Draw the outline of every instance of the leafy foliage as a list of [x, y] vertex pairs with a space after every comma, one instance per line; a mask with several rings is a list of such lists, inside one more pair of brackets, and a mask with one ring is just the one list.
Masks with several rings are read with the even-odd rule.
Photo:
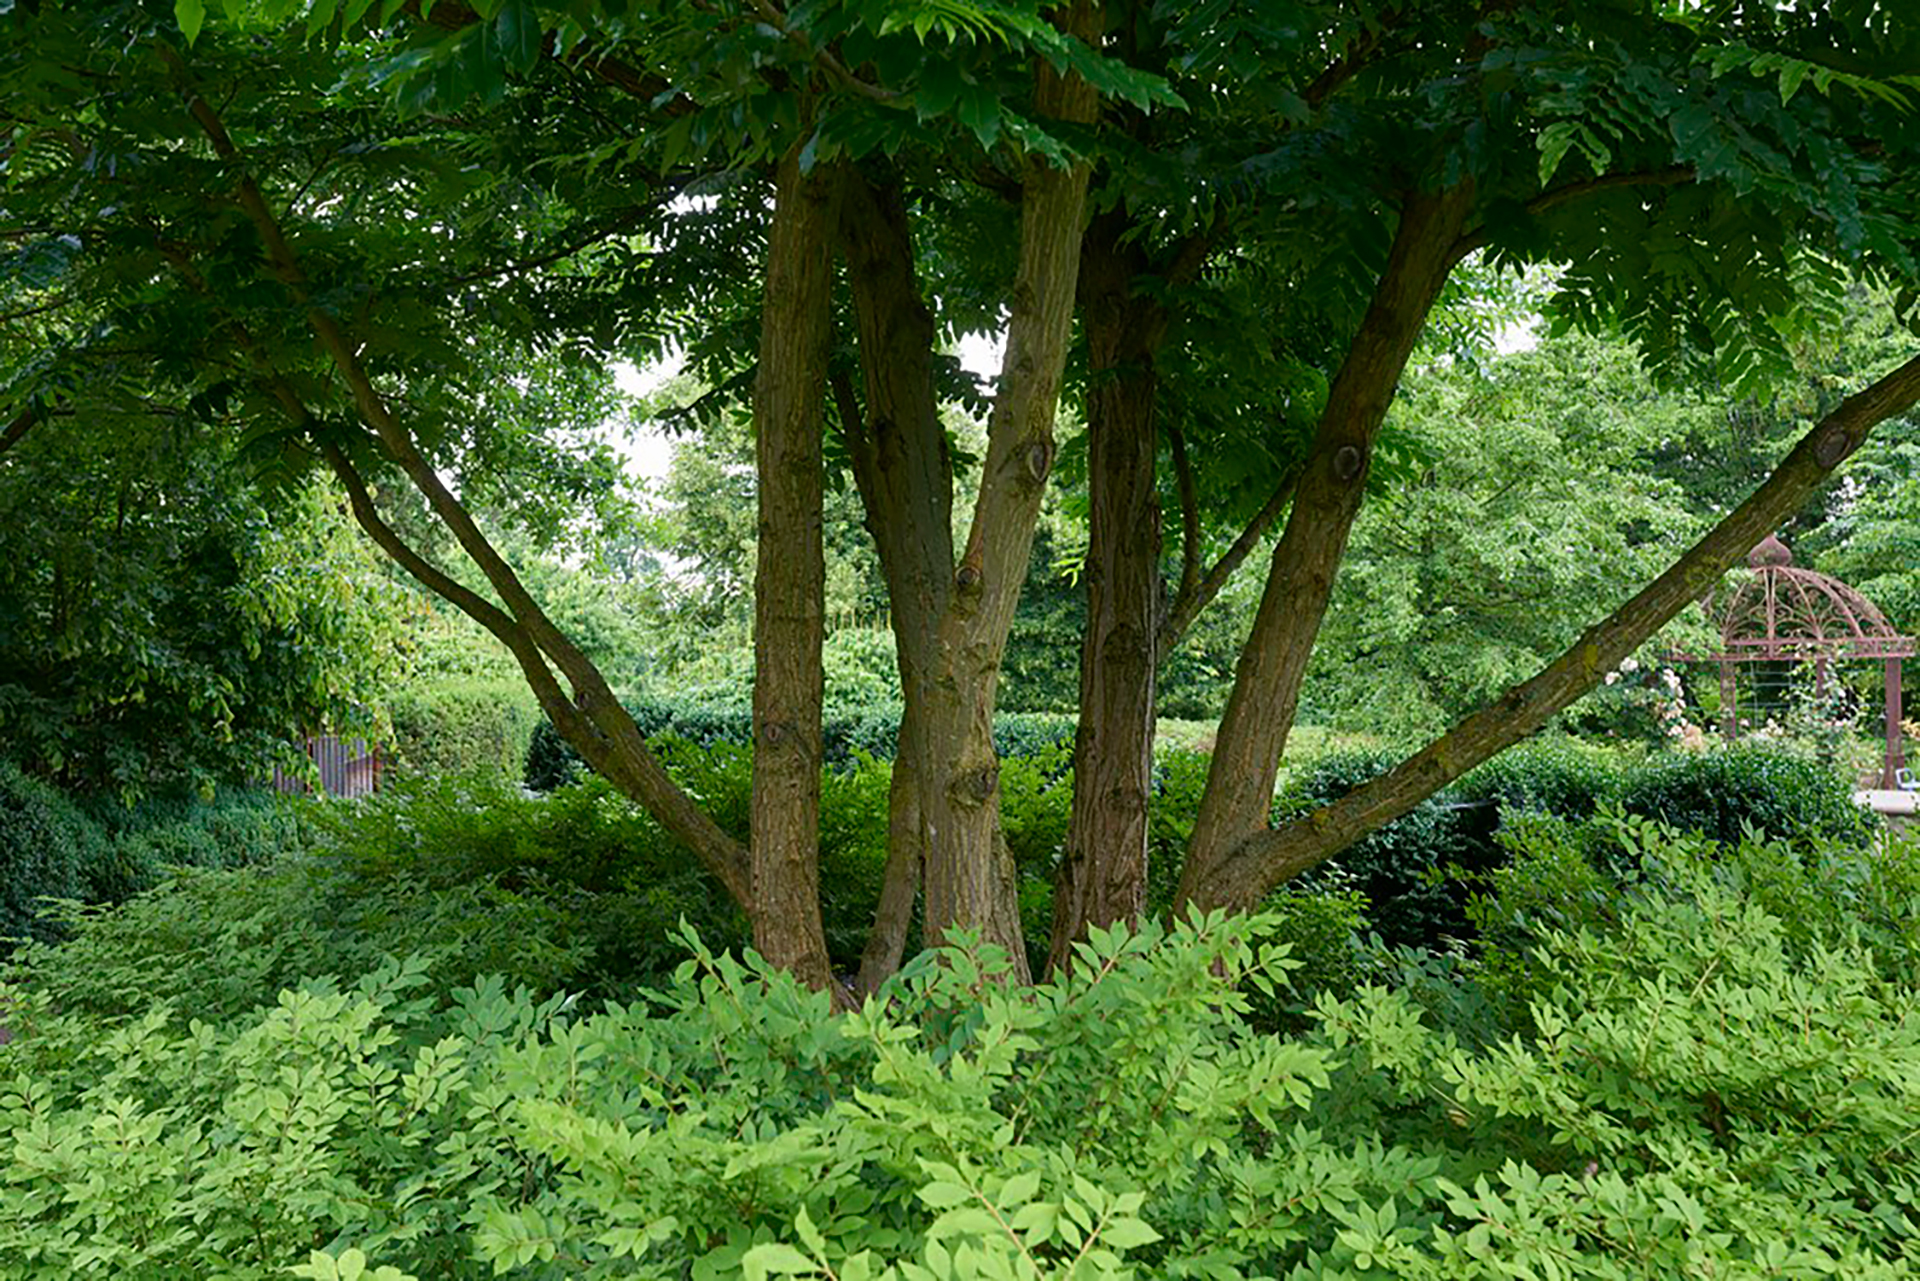
[[116, 433], [114, 450], [101, 452], [57, 422], [25, 436], [0, 466], [0, 506], [11, 514], [0, 538], [0, 751], [23, 766], [72, 786], [133, 796], [150, 789], [256, 780], [307, 731], [370, 724], [374, 691], [393, 668], [400, 605], [372, 555], [321, 490], [301, 489], [269, 498], [235, 475], [231, 450], [212, 442], [109, 421], [97, 429]]
[[519, 779], [540, 712], [522, 682], [468, 680], [408, 684], [387, 696], [386, 708], [394, 732], [393, 767], [400, 772], [429, 776], [485, 774], [502, 779]]
[[[730, 745], [743, 748], [752, 742], [750, 705], [730, 699], [722, 702], [630, 695], [623, 701], [644, 736], [669, 736], [697, 746]], [[826, 763], [837, 768], [853, 765], [861, 756], [889, 760], [897, 747], [900, 715], [899, 707], [882, 704], [844, 709], [827, 715], [822, 722]], [[995, 749], [1003, 758], [1035, 756], [1073, 740], [1074, 718], [1057, 714], [1009, 712], [997, 715], [994, 723]], [[534, 731], [527, 754], [525, 781], [529, 787], [543, 791], [575, 777], [581, 767], [576, 752], [544, 721]]]
[[114, 800], [80, 803], [50, 785], [0, 761], [0, 952], [13, 940], [59, 938], [77, 905], [112, 905], [162, 882], [178, 867], [225, 868], [269, 863], [301, 848], [308, 837], [301, 810], [277, 797], [255, 793], [221, 793], [214, 799], [150, 796], [131, 809]]
[[87, 942], [39, 951], [0, 988], [16, 1035], [0, 1051], [8, 1161], [0, 1178], [0, 1277], [229, 1275], [236, 1278], [689, 1275], [923, 1277], [1211, 1276], [1486, 1278], [1532, 1275], [1906, 1275], [1919, 1248], [1904, 1210], [1920, 1183], [1908, 1142], [1920, 1056], [1912, 1026], [1914, 849], [1806, 863], [1785, 848], [1749, 843], [1726, 850], [1631, 823], [1614, 829], [1612, 862], [1645, 870], [1602, 917], [1508, 937], [1534, 983], [1529, 1025], [1471, 1040], [1424, 1012], [1411, 988], [1319, 997], [1303, 1034], [1263, 1035], [1245, 1021], [1262, 992], [1284, 987], [1295, 963], [1258, 917], [1095, 935], [1068, 977], [1025, 991], [986, 981], [1001, 960], [966, 946], [927, 955], [858, 1013], [836, 1016], [784, 974], [700, 946], [658, 994], [586, 1014], [491, 981], [442, 987], [419, 960], [392, 961], [235, 1008], [194, 1006], [165, 967], [147, 967], [93, 1006], [66, 997]]

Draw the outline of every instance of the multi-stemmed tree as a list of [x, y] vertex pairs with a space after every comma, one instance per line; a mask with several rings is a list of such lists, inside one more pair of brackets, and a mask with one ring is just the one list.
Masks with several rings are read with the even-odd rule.
[[[1074, 828], [1062, 869], [1054, 958], [1087, 928], [1140, 910], [1154, 664], [1269, 525], [1282, 525], [1217, 747], [1180, 894], [1184, 905], [1242, 907], [1540, 725], [1672, 616], [1852, 452], [1878, 420], [1920, 399], [1920, 361], [1886, 373], [1820, 423], [1766, 483], [1677, 564], [1545, 669], [1373, 784], [1279, 831], [1269, 829], [1270, 797], [1310, 656], [1403, 368], [1463, 261], [1564, 264], [1554, 309], [1581, 324], [1621, 324], [1658, 364], [1713, 358], [1734, 379], [1763, 379], [1793, 326], [1817, 322], [1850, 276], [1913, 279], [1914, 41], [1874, 4], [1712, 9], [1629, 0], [1603, 5], [1040, 5], [1012, 0], [654, 5], [256, 0], [209, 16], [199, 3], [40, 4], [0, 15], [8, 138], [0, 231], [21, 255], [63, 252], [18, 298], [58, 319], [5, 350], [7, 439], [86, 414], [101, 359], [145, 359], [150, 393], [335, 474], [364, 530], [397, 562], [499, 638], [557, 728], [591, 765], [659, 818], [747, 910], [759, 948], [817, 985], [832, 984], [818, 908], [823, 468], [844, 457], [863, 501], [890, 596], [906, 708], [893, 783], [887, 882], [859, 986], [897, 967], [918, 893], [930, 938], [973, 929], [1024, 965], [989, 731], [1000, 663], [1057, 447], [1053, 430], [1079, 314], [1088, 431], [1089, 599]], [[670, 337], [736, 372], [717, 385], [751, 391], [758, 478], [754, 803], [749, 843], [732, 839], [663, 770], [604, 678], [491, 544], [447, 476], [471, 462], [539, 454], [491, 416], [477, 348], [499, 340], [587, 358], [658, 350]], [[955, 534], [953, 463], [939, 418], [943, 335], [988, 320], [1008, 335], [971, 517]], [[454, 575], [397, 525], [380, 492], [399, 483], [426, 505], [471, 566]], [[1180, 515], [1177, 583], [1161, 588], [1161, 489]]]

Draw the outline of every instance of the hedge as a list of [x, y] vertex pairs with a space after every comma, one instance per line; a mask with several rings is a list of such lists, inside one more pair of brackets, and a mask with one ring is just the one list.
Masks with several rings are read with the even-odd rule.
[[524, 682], [463, 678], [404, 687], [389, 696], [387, 707], [394, 733], [392, 764], [400, 773], [434, 777], [467, 776], [513, 779], [520, 777], [541, 712]]
[[101, 905], [120, 902], [162, 881], [169, 867], [227, 868], [270, 861], [303, 844], [308, 831], [301, 808], [269, 793], [227, 791], [208, 801], [196, 796], [153, 796], [130, 808], [108, 797], [82, 802], [0, 761], [0, 954], [11, 939], [59, 937], [63, 926], [48, 910], [50, 899]]
[[[752, 743], [752, 712], [749, 704], [629, 694], [621, 700], [645, 738], [671, 737], [701, 747], [723, 744], [744, 747]], [[835, 770], [847, 767], [861, 755], [889, 761], [895, 753], [902, 710], [897, 705], [881, 705], [830, 713], [823, 718], [823, 750], [826, 763]], [[1047, 713], [1001, 713], [994, 718], [995, 750], [1004, 758], [1037, 756], [1073, 742], [1076, 721], [1072, 716]], [[549, 721], [542, 720], [533, 732], [526, 756], [524, 782], [533, 790], [547, 792], [577, 776], [583, 763]]]
[[[1507, 863], [1506, 837], [1523, 816], [1544, 814], [1582, 822], [1611, 807], [1725, 844], [1739, 841], [1746, 827], [1792, 843], [1864, 840], [1873, 829], [1873, 817], [1853, 802], [1847, 781], [1803, 754], [1776, 746], [1752, 744], [1639, 758], [1567, 739], [1542, 738], [1508, 751], [1342, 853], [1331, 862], [1370, 900], [1370, 924], [1387, 945], [1435, 948], [1472, 935], [1468, 902], [1489, 873]], [[1274, 808], [1279, 822], [1344, 795], [1397, 763], [1391, 754], [1361, 751], [1332, 754], [1315, 763]]]

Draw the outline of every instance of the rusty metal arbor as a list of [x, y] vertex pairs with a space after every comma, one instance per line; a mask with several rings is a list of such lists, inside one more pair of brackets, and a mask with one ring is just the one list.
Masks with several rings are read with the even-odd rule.
[[1856, 590], [1829, 576], [1795, 566], [1789, 549], [1775, 536], [1769, 536], [1747, 556], [1752, 575], [1734, 585], [1719, 601], [1709, 597], [1707, 609], [1720, 625], [1722, 649], [1702, 660], [1719, 664], [1721, 680], [1723, 732], [1730, 742], [1738, 735], [1737, 674], [1739, 664], [1788, 661], [1813, 662], [1820, 688], [1825, 688], [1831, 664], [1837, 661], [1882, 661], [1885, 665], [1886, 747], [1882, 786], [1893, 787], [1896, 772], [1903, 767], [1901, 660], [1920, 651], [1916, 638], [1897, 634], [1878, 609]]

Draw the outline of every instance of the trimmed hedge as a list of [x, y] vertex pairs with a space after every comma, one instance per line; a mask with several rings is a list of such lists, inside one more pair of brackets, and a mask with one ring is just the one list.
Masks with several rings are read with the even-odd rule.
[[[717, 745], [750, 746], [752, 738], [751, 705], [633, 694], [621, 700], [645, 738], [670, 737], [702, 748]], [[824, 759], [831, 768], [844, 769], [862, 755], [890, 761], [897, 745], [901, 708], [886, 704], [827, 714], [822, 723]], [[1000, 713], [994, 720], [996, 751], [1004, 758], [1031, 757], [1072, 744], [1076, 722], [1072, 716], [1044, 713]], [[578, 776], [583, 766], [578, 756], [547, 720], [541, 720], [532, 733], [526, 756], [524, 782], [535, 791], [548, 792]]]
[[1833, 770], [1804, 755], [1756, 744], [1664, 757], [1626, 775], [1620, 798], [1626, 812], [1654, 818], [1680, 831], [1700, 833], [1719, 843], [1737, 843], [1746, 825], [1770, 836], [1797, 842], [1810, 838], [1862, 842], [1876, 829], [1874, 815], [1852, 801], [1851, 787]]
[[[1830, 840], [1861, 842], [1873, 831], [1874, 818], [1854, 803], [1846, 779], [1803, 754], [1761, 743], [1640, 758], [1566, 739], [1544, 738], [1513, 748], [1336, 857], [1328, 867], [1341, 870], [1369, 900], [1371, 925], [1387, 945], [1437, 949], [1475, 932], [1467, 911], [1474, 889], [1508, 861], [1507, 837], [1525, 818], [1542, 814], [1582, 823], [1608, 807], [1723, 843], [1737, 843], [1745, 826], [1792, 844]], [[1279, 821], [1345, 795], [1397, 763], [1391, 754], [1364, 751], [1332, 754], [1316, 763], [1275, 805]]]
[[392, 764], [397, 771], [421, 777], [478, 776], [510, 780], [521, 776], [536, 726], [543, 722], [537, 704], [523, 682], [456, 679], [404, 687], [389, 697], [387, 707], [394, 733]]

